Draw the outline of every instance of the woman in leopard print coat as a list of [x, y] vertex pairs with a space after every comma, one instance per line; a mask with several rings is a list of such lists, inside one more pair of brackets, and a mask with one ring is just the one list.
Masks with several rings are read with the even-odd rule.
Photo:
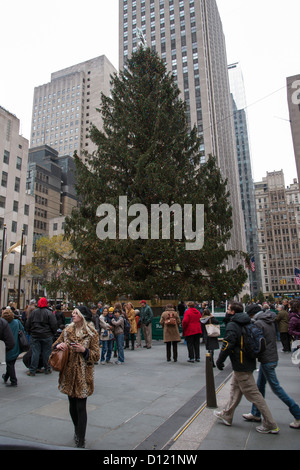
[[99, 338], [97, 331], [92, 324], [88, 324], [80, 311], [76, 308], [72, 313], [72, 323], [66, 327], [57, 340], [53, 345], [53, 349], [57, 348], [62, 350], [69, 349], [69, 357], [64, 371], [59, 373], [59, 383], [58, 387], [60, 391], [68, 396], [70, 413], [75, 429], [75, 435], [74, 437], [77, 447], [85, 447], [85, 436], [87, 421], [86, 401], [88, 396], [92, 395], [94, 388], [94, 363], [98, 361], [100, 357]]

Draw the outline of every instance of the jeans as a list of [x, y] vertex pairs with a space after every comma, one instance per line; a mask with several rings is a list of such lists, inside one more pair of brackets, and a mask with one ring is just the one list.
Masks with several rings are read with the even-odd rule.
[[[109, 362], [111, 358], [113, 342], [113, 340], [103, 340], [102, 342], [101, 361], [102, 362], [104, 362], [106, 360], [106, 362]], [[105, 358], [106, 355], [106, 359]]]
[[119, 334], [115, 336], [115, 338], [118, 354], [118, 361], [120, 362], [124, 362], [124, 334]]
[[[265, 396], [265, 392], [266, 382], [268, 382], [274, 394], [286, 404], [289, 408], [290, 413], [294, 416], [295, 419], [300, 419], [300, 408], [295, 402], [285, 391], [280, 385], [275, 370], [277, 366], [278, 362], [271, 362], [273, 363], [260, 364], [260, 367], [258, 376], [257, 385], [262, 395]], [[260, 413], [258, 409], [253, 404], [251, 412], [254, 416], [260, 417]]]
[[31, 363], [29, 369], [31, 373], [35, 373], [38, 367], [39, 363], [40, 355], [42, 354], [43, 365], [46, 371], [51, 369], [48, 362], [52, 349], [53, 339], [52, 337], [46, 338], [40, 339], [42, 338], [35, 338], [31, 336], [31, 344], [32, 352]]

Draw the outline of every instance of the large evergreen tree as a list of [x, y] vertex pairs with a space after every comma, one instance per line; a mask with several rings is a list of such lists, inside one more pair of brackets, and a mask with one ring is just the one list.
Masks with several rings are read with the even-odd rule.
[[[102, 95], [99, 111], [103, 120], [103, 130], [92, 127], [90, 133], [91, 140], [97, 145], [97, 151], [83, 159], [75, 155], [77, 174], [77, 190], [81, 204], [66, 221], [65, 233], [73, 246], [75, 257], [69, 260], [61, 277], [61, 281], [75, 300], [92, 300], [98, 298], [113, 299], [122, 293], [135, 298], [161, 296], [169, 294], [184, 298], [202, 297], [220, 299], [225, 291], [229, 297], [239, 292], [247, 276], [241, 264], [232, 272], [225, 269], [226, 260], [238, 253], [226, 250], [225, 246], [230, 237], [231, 221], [231, 209], [228, 199], [229, 195], [214, 158], [210, 157], [206, 164], [200, 165], [200, 141], [195, 127], [189, 133], [185, 104], [180, 98], [180, 92], [171, 74], [167, 72], [165, 65], [155, 52], [141, 47], [132, 57], [124, 70], [112, 77], [112, 89], [110, 97]], [[100, 218], [96, 216], [98, 206], [105, 203], [110, 204], [118, 210], [120, 196], [127, 196], [128, 208], [134, 204], [143, 204], [149, 211], [149, 228], [152, 204], [178, 204], [183, 208], [185, 204], [205, 204], [205, 239], [203, 249], [195, 251], [186, 251], [186, 239], [174, 239], [173, 225], [170, 231], [170, 239], [151, 239], [150, 230], [148, 238], [124, 239], [118, 231], [115, 240], [109, 239], [101, 240], [97, 237], [96, 228]], [[128, 223], [133, 219], [128, 216]]]

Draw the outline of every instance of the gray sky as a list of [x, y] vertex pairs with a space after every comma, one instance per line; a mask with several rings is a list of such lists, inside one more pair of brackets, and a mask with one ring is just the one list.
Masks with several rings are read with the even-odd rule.
[[[225, 34], [227, 49], [228, 63], [240, 62], [243, 72], [246, 91], [254, 180], [259, 181], [269, 171], [284, 169], [286, 185], [290, 184], [296, 176], [295, 162], [291, 136], [286, 94], [286, 77], [300, 73], [299, 49], [299, 28], [300, 0], [217, 0]], [[21, 124], [21, 133], [29, 140], [34, 87], [49, 82], [51, 73], [80, 62], [105, 54], [118, 70], [118, 0], [60, 0], [53, 0], [48, 4], [39, 0], [14, 0], [14, 2], [1, 2], [2, 38], [0, 49], [1, 72], [0, 77], [0, 105], [19, 117]]]

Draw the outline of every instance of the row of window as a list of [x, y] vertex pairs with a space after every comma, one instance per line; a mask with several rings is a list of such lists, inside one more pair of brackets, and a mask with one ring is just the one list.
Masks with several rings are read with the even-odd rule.
[[[3, 161], [3, 163], [8, 164], [9, 164], [10, 158], [10, 152], [6, 150], [4, 150]], [[18, 156], [17, 155], [16, 168], [16, 169], [21, 170], [22, 168], [22, 158]]]
[[[8, 180], [8, 173], [4, 171], [2, 171], [1, 186], [7, 188]], [[19, 177], [15, 177], [15, 182], [14, 191], [19, 192], [20, 192], [20, 181], [21, 181]]]

